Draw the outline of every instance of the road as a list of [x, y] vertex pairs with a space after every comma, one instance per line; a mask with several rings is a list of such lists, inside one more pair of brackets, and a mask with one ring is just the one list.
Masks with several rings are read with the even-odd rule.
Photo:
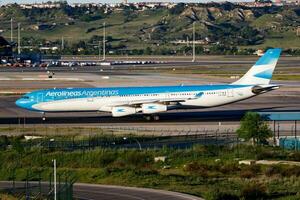
[[[90, 184], [76, 183], [73, 188], [73, 198], [79, 200], [163, 200], [204, 200], [201, 198], [185, 194], [167, 191], [150, 189], [129, 187], [116, 186], [102, 185]], [[12, 183], [7, 181], [0, 181], [0, 189], [7, 189], [12, 188]], [[42, 182], [42, 191], [46, 192], [48, 188], [48, 183]], [[16, 187], [24, 187], [24, 182], [16, 182]], [[30, 185], [33, 186], [38, 186], [37, 182], [31, 182]]]

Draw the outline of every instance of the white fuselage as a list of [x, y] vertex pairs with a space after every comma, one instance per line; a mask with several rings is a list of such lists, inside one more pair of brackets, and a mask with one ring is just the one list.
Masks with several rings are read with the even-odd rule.
[[[95, 97], [66, 99], [42, 102], [38, 102], [32, 106], [34, 109], [46, 112], [56, 112], [79, 111], [103, 111], [110, 112], [114, 106], [127, 105], [131, 105], [135, 102], [145, 102], [149, 101], [160, 102], [170, 102], [179, 100], [175, 107], [193, 106], [207, 108], [205, 107], [211, 107], [218, 106], [238, 101], [249, 98], [256, 95], [251, 91], [252, 85], [247, 87], [237, 88], [231, 89], [217, 90], [197, 91], [177, 92], [155, 93], [125, 95], [115, 96]], [[201, 92], [203, 92], [200, 98], [194, 97]], [[179, 101], [181, 99], [186, 99], [182, 101]]]

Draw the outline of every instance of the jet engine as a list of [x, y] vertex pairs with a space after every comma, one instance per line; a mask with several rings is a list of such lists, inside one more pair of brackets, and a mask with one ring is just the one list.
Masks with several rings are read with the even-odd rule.
[[111, 113], [112, 111], [112, 116], [115, 117], [120, 117], [130, 115], [137, 113], [136, 108], [127, 106], [121, 106], [119, 107], [113, 107]]
[[167, 106], [162, 104], [152, 103], [148, 103], [146, 104], [142, 104], [142, 112], [145, 114], [150, 114], [154, 113], [163, 112], [167, 111]]

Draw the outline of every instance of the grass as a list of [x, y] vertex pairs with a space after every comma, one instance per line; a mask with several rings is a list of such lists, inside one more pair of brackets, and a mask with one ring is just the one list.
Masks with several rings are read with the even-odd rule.
[[263, 45], [253, 46], [253, 48], [275, 47], [279, 47], [289, 49], [299, 48], [300, 46], [300, 36], [297, 36], [295, 31], [283, 31], [281, 32], [272, 32], [268, 35], [267, 36], [265, 42], [264, 41]]
[[102, 128], [81, 127], [71, 128], [55, 126], [47, 127], [40, 126], [38, 127], [25, 127], [11, 126], [9, 127], [0, 127], [0, 134], [5, 135], [14, 135], [18, 134], [27, 135], [53, 135], [51, 136], [60, 135], [66, 135], [79, 137], [84, 133], [87, 135], [97, 135], [105, 133], [110, 135], [111, 131], [102, 129]]
[[300, 75], [290, 75], [292, 74], [286, 75], [277, 75], [275, 74], [273, 78], [273, 80], [288, 80], [299, 81], [300, 79]]
[[0, 200], [17, 200], [17, 198], [10, 195], [4, 194], [0, 194]]
[[[161, 73], [172, 74], [195, 74], [204, 75], [208, 77], [216, 77], [229, 78], [232, 76], [240, 76], [240, 77], [244, 75], [246, 71], [240, 72], [242, 71], [235, 71], [234, 73], [231, 71], [227, 70], [218, 70], [192, 69], [176, 69], [175, 71], [173, 70], [161, 70]], [[273, 80], [285, 80], [296, 81], [300, 80], [300, 75], [296, 74], [282, 74], [282, 72], [279, 73], [281, 74], [277, 74], [276, 71], [272, 79]]]
[[[300, 161], [300, 153], [294, 152], [272, 147], [259, 147], [255, 148], [251, 146], [243, 145], [229, 147], [205, 146], [197, 145], [190, 149], [150, 149], [141, 151], [132, 149], [98, 149], [87, 151], [75, 151], [71, 152], [53, 151], [36, 147], [21, 150], [13, 145], [11, 149], [4, 149], [0, 151], [0, 180], [8, 180], [12, 178], [15, 173], [16, 180], [25, 180], [27, 170], [34, 174], [43, 168], [42, 176], [44, 180], [48, 180], [49, 174], [52, 170], [52, 165], [51, 160], [55, 158], [57, 161], [59, 173], [67, 172], [71, 172], [78, 178], [78, 182], [131, 186], [162, 189], [187, 193], [203, 197], [208, 200], [223, 199], [224, 195], [230, 195], [233, 197], [243, 199], [260, 199], [248, 197], [254, 193], [264, 195], [269, 199], [281, 199], [300, 198], [297, 194], [300, 184], [300, 167], [295, 166], [277, 165], [272, 166], [256, 165], [250, 166], [238, 164], [238, 160], [245, 159], [290, 160]], [[154, 158], [158, 156], [166, 156], [166, 162], [154, 162]]]
[[[61, 40], [62, 35], [68, 43], [75, 43], [81, 40], [87, 40], [94, 35], [103, 35], [103, 30], [102, 25], [105, 21], [107, 25], [106, 31], [108, 36], [112, 36], [114, 39], [121, 40], [130, 49], [144, 49], [147, 47], [153, 47], [154, 51], [158, 48], [154, 43], [158, 41], [149, 40], [149, 35], [153, 34], [153, 28], [165, 21], [168, 30], [164, 36], [167, 42], [160, 41], [160, 46], [167, 48], [180, 50], [179, 46], [169, 44], [171, 40], [182, 38], [191, 35], [192, 29], [191, 22], [188, 17], [184, 16], [183, 14], [171, 15], [168, 9], [160, 9], [141, 11], [133, 11], [135, 16], [129, 21], [125, 21], [126, 18], [123, 11], [115, 11], [107, 15], [103, 19], [87, 22], [79, 20], [75, 16], [74, 25], [65, 25], [66, 22], [69, 22], [68, 15], [62, 10], [50, 10], [44, 13], [34, 14], [32, 18], [45, 23], [57, 23], [55, 28], [43, 31], [39, 30], [33, 30], [29, 27], [38, 22], [30, 22], [19, 8], [10, 8], [6, 9], [2, 8], [3, 16], [0, 16], [3, 23], [3, 29], [6, 31], [2, 34], [9, 39], [10, 35], [10, 24], [8, 15], [12, 15], [15, 20], [22, 22], [22, 37], [28, 37], [43, 38], [47, 40]], [[250, 19], [246, 22], [251, 26], [263, 30], [267, 29], [270, 30], [272, 25], [276, 25], [278, 29], [283, 28], [283, 31], [270, 31], [266, 34], [266, 38], [263, 44], [255, 46], [242, 46], [242, 48], [263, 48], [268, 46], [288, 48], [300, 48], [299, 38], [294, 31], [289, 30], [292, 26], [296, 26], [296, 18], [292, 7], [287, 11], [278, 11], [274, 14], [269, 14], [267, 11], [257, 18]], [[218, 25], [225, 21], [234, 21], [236, 17], [235, 11], [226, 11], [222, 10], [212, 13], [216, 18], [215, 24]], [[209, 30], [203, 23], [197, 23], [196, 32], [203, 37], [216, 34]], [[206, 10], [201, 8], [197, 13], [198, 17], [205, 20], [207, 16]], [[278, 15], [282, 15], [288, 19], [286, 22], [276, 17]], [[115, 46], [119, 41], [110, 43]], [[87, 32], [91, 27], [94, 31]], [[197, 6], [193, 9], [197, 10]], [[216, 40], [222, 40], [220, 38]]]

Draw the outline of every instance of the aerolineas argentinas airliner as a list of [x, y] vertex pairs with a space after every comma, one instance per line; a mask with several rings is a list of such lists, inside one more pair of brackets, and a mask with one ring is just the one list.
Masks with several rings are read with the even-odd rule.
[[189, 107], [198, 108], [204, 108], [218, 106], [239, 101], [279, 88], [278, 86], [270, 83], [271, 78], [282, 49], [269, 49], [242, 78], [231, 84], [213, 85], [168, 86], [148, 87], [126, 87], [104, 88], [78, 88], [56, 89], [51, 89], [34, 91], [26, 94], [16, 101], [16, 105], [26, 109], [43, 113], [51, 112], [100, 111], [112, 113], [112, 117], [120, 117], [139, 113], [143, 113], [150, 120], [152, 115], [154, 120], [158, 120], [157, 113], [164, 112], [171, 109], [177, 109]]

